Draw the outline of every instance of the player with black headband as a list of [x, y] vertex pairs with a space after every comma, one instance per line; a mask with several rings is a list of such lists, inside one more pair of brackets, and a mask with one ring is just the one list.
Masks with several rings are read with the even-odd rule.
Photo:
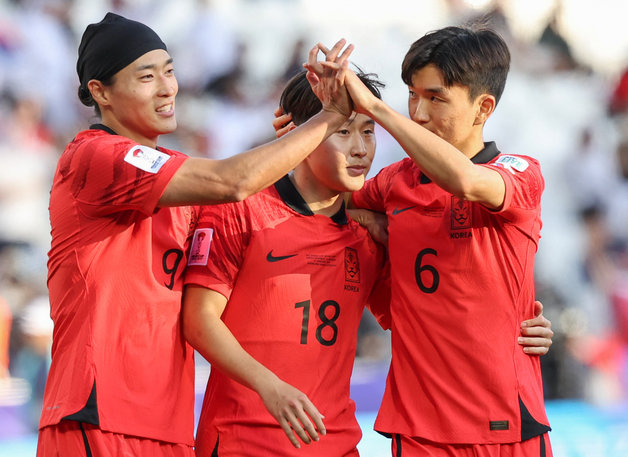
[[[347, 120], [351, 107], [330, 103], [337, 88], [332, 77], [319, 87], [326, 98], [323, 110], [287, 137], [224, 160], [189, 158], [183, 154], [157, 146], [159, 135], [172, 132], [176, 128], [175, 99], [178, 88], [171, 56], [155, 32], [144, 25], [109, 12], [101, 22], [87, 26], [80, 43], [77, 70], [80, 81], [79, 97], [85, 105], [95, 107], [103, 122], [77, 134], [60, 157], [50, 196], [52, 244], [49, 254], [48, 282], [54, 327], [52, 361], [45, 392], [37, 456], [118, 455], [193, 456], [194, 380], [193, 353], [181, 333], [180, 306], [188, 241], [196, 220], [198, 205], [241, 200], [277, 181]], [[280, 398], [274, 403], [276, 416], [285, 418], [303, 439], [318, 438], [314, 427], [323, 430], [320, 414], [301, 392], [287, 387], [283, 390], [308, 420], [302, 424]], [[339, 58], [346, 59], [352, 50], [349, 45]], [[333, 51], [339, 54], [345, 43], [341, 40]]]

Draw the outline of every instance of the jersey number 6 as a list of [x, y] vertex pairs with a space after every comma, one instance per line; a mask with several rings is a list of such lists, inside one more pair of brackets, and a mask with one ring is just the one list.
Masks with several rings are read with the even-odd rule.
[[[415, 262], [415, 267], [414, 269], [416, 282], [420, 290], [425, 293], [433, 293], [438, 289], [440, 279], [438, 271], [433, 265], [423, 264], [423, 257], [428, 254], [437, 256], [437, 251], [431, 248], [427, 248], [420, 251], [417, 256]], [[431, 276], [431, 286], [427, 286], [424, 281], [427, 276]]]

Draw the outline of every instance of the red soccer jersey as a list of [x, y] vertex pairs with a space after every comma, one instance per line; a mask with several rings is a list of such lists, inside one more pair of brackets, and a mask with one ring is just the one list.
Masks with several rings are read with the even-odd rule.
[[480, 204], [458, 199], [428, 180], [411, 159], [405, 159], [384, 169], [352, 197], [356, 206], [385, 211], [389, 220], [389, 249], [392, 289], [392, 359], [384, 396], [375, 426], [376, 430], [386, 433], [398, 433], [444, 443], [503, 443], [520, 441], [547, 431], [539, 358], [526, 355], [517, 342], [521, 322], [534, 316], [534, 258], [540, 236], [540, 202], [544, 183], [538, 162], [530, 157], [501, 155], [492, 142], [472, 160], [499, 172], [505, 183], [505, 200], [501, 211], [492, 211]]
[[79, 419], [97, 423], [102, 430], [177, 443], [193, 444], [194, 414], [194, 378], [193, 351], [185, 342], [181, 331], [180, 306], [188, 240], [198, 211], [194, 207], [156, 208], [158, 201], [171, 178], [187, 157], [179, 152], [143, 147], [127, 138], [113, 134], [103, 126], [95, 126], [90, 130], [79, 133], [60, 157], [51, 192], [50, 209], [52, 244], [49, 254], [48, 283], [54, 329], [51, 366], [46, 386], [40, 427], [54, 424], [80, 410]]
[[[346, 217], [344, 207], [332, 218], [312, 213], [287, 176], [274, 186], [240, 203], [203, 208], [192, 246], [185, 282], [213, 289], [230, 298], [222, 318], [246, 351], [284, 380], [306, 393], [324, 416], [327, 434], [316, 443], [295, 450], [256, 393], [215, 370], [210, 375], [197, 433], [197, 455], [210, 456], [218, 441], [218, 456], [343, 456], [354, 451], [362, 434], [354, 416], [355, 404], [349, 397], [350, 381], [356, 347], [357, 330], [366, 301], [372, 293], [383, 262], [383, 251], [359, 225]], [[383, 322], [389, 309], [387, 299], [373, 304], [381, 309], [373, 313]]]

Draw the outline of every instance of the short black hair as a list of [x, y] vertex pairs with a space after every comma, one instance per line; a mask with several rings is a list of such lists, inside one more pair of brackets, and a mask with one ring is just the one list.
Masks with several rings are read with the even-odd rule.
[[431, 63], [442, 71], [446, 85], [460, 84], [468, 88], [470, 98], [473, 99], [481, 93], [487, 93], [493, 95], [498, 103], [503, 92], [510, 66], [510, 53], [505, 42], [497, 33], [490, 29], [480, 24], [467, 26], [450, 26], [428, 33], [412, 44], [403, 61], [401, 76], [406, 85], [411, 86], [413, 74]]
[[[284, 89], [281, 95], [280, 102], [280, 106], [285, 113], [291, 113], [294, 124], [299, 125], [304, 123], [316, 114], [322, 109], [322, 104], [312, 90], [306, 75], [307, 71], [301, 71], [289, 80]], [[382, 82], [378, 80], [376, 74], [362, 72], [358, 67], [356, 73], [359, 78], [375, 96], [381, 99], [380, 89], [385, 86]]]

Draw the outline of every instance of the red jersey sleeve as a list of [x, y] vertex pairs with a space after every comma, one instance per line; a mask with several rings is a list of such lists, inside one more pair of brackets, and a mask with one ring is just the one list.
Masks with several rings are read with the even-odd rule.
[[159, 150], [140, 145], [125, 137], [107, 134], [88, 139], [78, 146], [71, 158], [67, 168], [60, 168], [62, 173], [67, 169], [67, 179], [71, 179], [70, 189], [81, 209], [86, 215], [94, 217], [115, 213], [126, 210], [137, 210], [149, 216], [153, 213], [163, 192], [174, 174], [187, 158], [184, 154], [163, 149]]
[[241, 216], [243, 203], [235, 203], [202, 207], [188, 257], [188, 264], [185, 279], [185, 285], [193, 284], [214, 290], [229, 298], [233, 289], [237, 276], [243, 262], [248, 230], [246, 228], [246, 219]]
[[505, 182], [505, 193], [503, 206], [497, 213], [501, 215], [512, 222], [518, 222], [536, 215], [541, 202], [541, 196], [544, 189], [544, 180], [542, 176], [539, 162], [531, 157], [508, 155], [499, 155], [496, 160], [484, 166], [499, 172]]

